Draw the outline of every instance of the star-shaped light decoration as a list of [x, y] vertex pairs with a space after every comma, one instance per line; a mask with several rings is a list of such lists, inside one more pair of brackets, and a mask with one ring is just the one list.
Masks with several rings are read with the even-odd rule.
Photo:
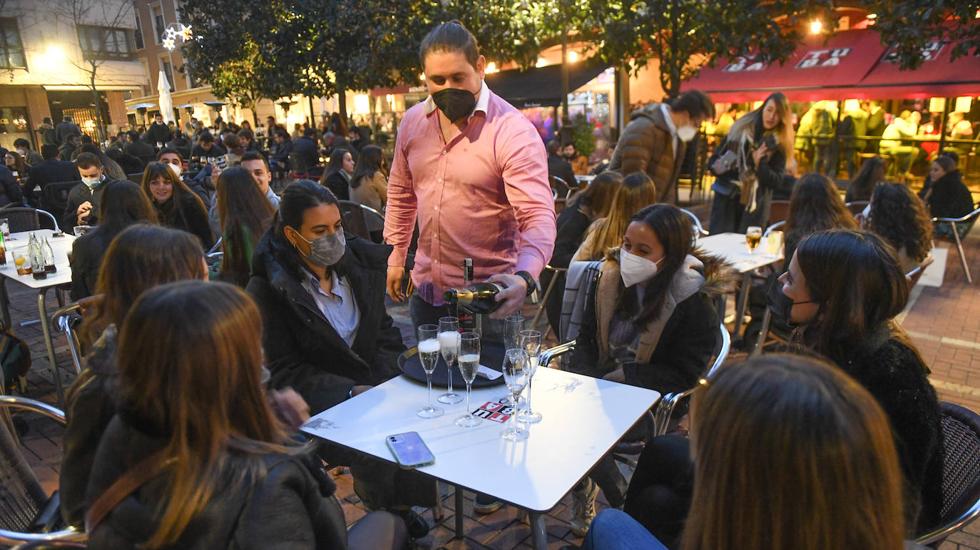
[[178, 29], [171, 27], [165, 28], [164, 38], [173, 41], [178, 37]]
[[193, 38], [192, 27], [189, 25], [185, 26], [181, 25], [180, 32], [179, 30], [182, 40], [186, 42]]
[[162, 46], [166, 49], [170, 51], [172, 51], [175, 47], [175, 41], [174, 39], [169, 37], [165, 37], [162, 41]]

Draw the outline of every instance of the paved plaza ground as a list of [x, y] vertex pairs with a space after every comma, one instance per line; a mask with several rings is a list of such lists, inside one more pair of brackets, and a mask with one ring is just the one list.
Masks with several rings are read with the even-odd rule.
[[[953, 248], [947, 262], [944, 282], [941, 288], [919, 287], [914, 291], [911, 304], [902, 322], [932, 370], [931, 379], [941, 398], [980, 411], [980, 280], [969, 286]], [[474, 515], [472, 495], [466, 494], [463, 511], [454, 510], [452, 492], [448, 487], [442, 487], [444, 513], [428, 537], [418, 542], [418, 547], [435, 549], [486, 548], [506, 549], [531, 547], [530, 529], [517, 510], [507, 507], [487, 516]], [[62, 429], [40, 419], [31, 420], [31, 431], [23, 440], [29, 458], [46, 489], [55, 490], [61, 455]], [[24, 327], [17, 326], [16, 332], [30, 343], [34, 364], [28, 379], [27, 395], [51, 403], [56, 402], [40, 328], [36, 324]], [[572, 535], [568, 524], [571, 514], [571, 499], [567, 496], [546, 518], [550, 547], [555, 548], [582, 542]], [[12, 316], [15, 322], [37, 318], [36, 294], [20, 285], [8, 282]], [[350, 475], [335, 469], [335, 477], [348, 522], [353, 523], [366, 513], [353, 490]], [[980, 522], [976, 522], [941, 545], [941, 550], [980, 550]], [[966, 238], [967, 257], [975, 277], [980, 278], [980, 224]], [[394, 318], [405, 334], [411, 333], [406, 307], [393, 307]], [[56, 337], [58, 362], [67, 368], [71, 360], [63, 337]], [[453, 539], [454, 515], [458, 512], [464, 513], [465, 539]], [[433, 513], [425, 510], [424, 517], [433, 522]], [[555, 465], [560, 468], [561, 458], [556, 456]]]

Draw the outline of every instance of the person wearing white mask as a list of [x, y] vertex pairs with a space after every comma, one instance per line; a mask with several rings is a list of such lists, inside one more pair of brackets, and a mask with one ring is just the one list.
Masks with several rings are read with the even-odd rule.
[[63, 230], [70, 231], [76, 226], [81, 225], [95, 226], [98, 222], [97, 216], [100, 209], [102, 193], [108, 180], [104, 174], [103, 165], [99, 157], [91, 153], [80, 153], [75, 162], [81, 182], [70, 190], [65, 211], [60, 221], [60, 226]]
[[687, 144], [695, 138], [703, 122], [714, 119], [714, 107], [709, 97], [700, 91], [692, 90], [664, 103], [654, 103], [634, 111], [617, 144], [608, 168], [626, 174], [641, 171], [647, 173], [654, 182], [658, 193], [658, 202], [674, 202], [677, 181], [687, 150]]
[[[678, 207], [666, 204], [655, 204], [644, 208], [634, 215], [624, 234], [622, 247], [610, 251], [602, 265], [594, 300], [587, 306], [568, 371], [609, 379], [655, 390], [663, 394], [686, 390], [697, 384], [716, 348], [720, 319], [714, 305], [716, 297], [732, 287], [736, 278], [733, 269], [717, 258], [705, 254], [695, 246], [695, 233], [690, 220]], [[595, 513], [594, 503], [599, 487], [612, 508], [624, 503], [626, 483], [611, 460], [604, 459], [573, 493], [573, 532], [584, 534]]]

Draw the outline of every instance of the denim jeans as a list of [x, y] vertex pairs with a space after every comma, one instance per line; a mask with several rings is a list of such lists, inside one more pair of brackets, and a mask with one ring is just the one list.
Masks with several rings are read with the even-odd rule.
[[666, 546], [659, 542], [648, 530], [626, 513], [615, 509], [605, 509], [594, 518], [581, 550], [668, 550]]

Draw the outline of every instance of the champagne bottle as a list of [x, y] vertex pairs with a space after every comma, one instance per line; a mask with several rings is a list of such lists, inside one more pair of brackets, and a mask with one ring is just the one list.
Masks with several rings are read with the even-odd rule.
[[32, 269], [32, 277], [37, 280], [46, 279], [47, 275], [44, 264], [43, 253], [41, 249], [41, 245], [39, 240], [34, 233], [32, 233], [29, 240], [28, 251]]
[[446, 291], [444, 297], [447, 302], [461, 306], [476, 314], [488, 314], [497, 310], [501, 304], [495, 300], [496, 294], [504, 289], [500, 286], [491, 282], [472, 283], [469, 287], [462, 289], [450, 289]]
[[57, 271], [57, 268], [55, 263], [53, 250], [47, 238], [45, 236], [43, 243], [42, 251], [43, 255], [45, 272], [49, 273], [53, 273]]
[[[458, 317], [460, 327], [463, 332], [475, 332], [477, 329], [477, 322], [476, 315], [468, 308], [456, 302], [456, 316]], [[472, 258], [465, 258], [463, 261], [463, 273], [464, 287], [468, 287], [473, 282], [473, 263]]]

